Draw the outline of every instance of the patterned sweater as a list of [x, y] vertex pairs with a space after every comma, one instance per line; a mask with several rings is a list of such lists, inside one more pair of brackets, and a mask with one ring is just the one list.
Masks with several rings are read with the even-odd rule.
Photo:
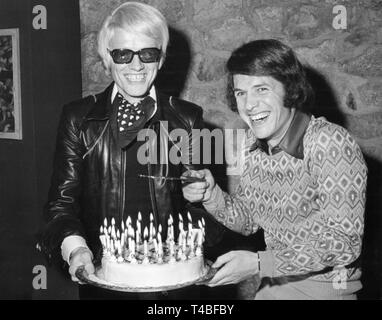
[[231, 195], [224, 193], [218, 186], [213, 190], [211, 199], [203, 205], [215, 218], [232, 230], [248, 235], [257, 231], [259, 227], [263, 228], [267, 247], [265, 252], [260, 252], [260, 277], [272, 277], [300, 276], [313, 280], [330, 281], [335, 277], [338, 266], [347, 266], [347, 280], [355, 280], [360, 278], [360, 270], [349, 265], [359, 257], [361, 249], [364, 224], [364, 216], [367, 169], [359, 146], [344, 128], [328, 122], [323, 118], [315, 118], [299, 112], [297, 118], [293, 120], [284, 140], [290, 139], [289, 143], [284, 141], [269, 154], [256, 145], [256, 139], [249, 129], [246, 134], [244, 166], [240, 181], [235, 192]]

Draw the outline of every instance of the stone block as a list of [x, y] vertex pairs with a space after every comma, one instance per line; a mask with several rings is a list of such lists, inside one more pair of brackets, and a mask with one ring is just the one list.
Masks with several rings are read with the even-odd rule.
[[382, 76], [382, 47], [378, 46], [379, 47], [373, 47], [368, 49], [365, 53], [360, 56], [350, 60], [342, 64], [342, 69], [346, 72], [357, 75], [361, 76], [372, 77], [378, 77]]
[[370, 80], [370, 81], [360, 87], [359, 86], [359, 90], [360, 96], [364, 104], [368, 105], [366, 106], [381, 108], [382, 110], [382, 81], [380, 80]]
[[251, 40], [256, 39], [257, 34], [253, 28], [247, 24], [243, 18], [233, 18], [225, 21], [221, 27], [212, 29], [208, 33], [208, 41], [213, 49], [218, 49], [223, 50], [231, 52], [238, 47], [243, 44]]
[[195, 59], [198, 60], [196, 73], [197, 77], [200, 81], [209, 81], [218, 80], [225, 76], [226, 74], [225, 70], [225, 66], [226, 60], [216, 56], [214, 56], [208, 52], [206, 52], [206, 55], [200, 55]]
[[255, 11], [260, 20], [259, 22], [254, 22], [257, 23], [255, 24], [260, 26], [262, 30], [268, 32], [275, 33], [277, 34], [282, 32], [284, 21], [283, 23], [284, 18], [283, 11], [284, 13], [284, 8], [280, 7], [262, 7], [260, 8], [256, 8]]
[[382, 125], [381, 127], [382, 119], [382, 112], [376, 112], [368, 114], [360, 115], [346, 115], [346, 126], [351, 133], [357, 137], [363, 139], [370, 139], [378, 137], [382, 137]]
[[235, 17], [240, 16], [240, 2], [236, 1], [226, 0], [221, 1], [219, 0], [211, 0], [207, 1], [203, 0], [193, 0], [194, 6], [194, 15], [193, 20], [196, 27], [199, 30], [206, 32], [214, 28], [220, 27], [226, 20]]
[[286, 8], [286, 22], [285, 26], [284, 31], [292, 40], [302, 40], [314, 38], [333, 30], [331, 25], [333, 16], [332, 13], [332, 6], [319, 6], [304, 5], [302, 6], [294, 6]]

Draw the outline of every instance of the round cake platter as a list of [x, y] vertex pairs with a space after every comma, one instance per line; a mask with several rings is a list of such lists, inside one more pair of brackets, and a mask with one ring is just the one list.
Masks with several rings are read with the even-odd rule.
[[211, 268], [212, 263], [209, 261], [206, 262], [207, 272], [201, 277], [193, 281], [182, 283], [177, 285], [157, 287], [131, 287], [120, 284], [111, 283], [105, 280], [103, 274], [101, 267], [96, 267], [96, 270], [94, 274], [88, 274], [83, 265], [79, 267], [76, 272], [76, 276], [81, 282], [98, 287], [105, 289], [124, 292], [135, 292], [139, 293], [146, 292], [154, 292], [174, 290], [193, 285], [201, 285], [207, 283], [214, 276], [218, 269]]

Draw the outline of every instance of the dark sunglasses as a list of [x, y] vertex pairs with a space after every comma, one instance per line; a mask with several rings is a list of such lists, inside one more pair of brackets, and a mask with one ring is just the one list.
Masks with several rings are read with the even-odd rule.
[[108, 48], [109, 53], [116, 64], [126, 64], [130, 63], [135, 55], [139, 55], [138, 56], [141, 62], [145, 63], [149, 63], [158, 62], [160, 58], [161, 54], [161, 50], [157, 48], [144, 48], [138, 51], [134, 51], [129, 49], [115, 49], [110, 51]]

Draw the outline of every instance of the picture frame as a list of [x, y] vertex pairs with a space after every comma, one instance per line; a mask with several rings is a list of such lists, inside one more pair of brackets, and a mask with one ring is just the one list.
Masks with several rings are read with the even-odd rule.
[[13, 28], [11, 29], [0, 29], [0, 139], [9, 139], [22, 140], [22, 120], [21, 97], [20, 68], [19, 28]]

